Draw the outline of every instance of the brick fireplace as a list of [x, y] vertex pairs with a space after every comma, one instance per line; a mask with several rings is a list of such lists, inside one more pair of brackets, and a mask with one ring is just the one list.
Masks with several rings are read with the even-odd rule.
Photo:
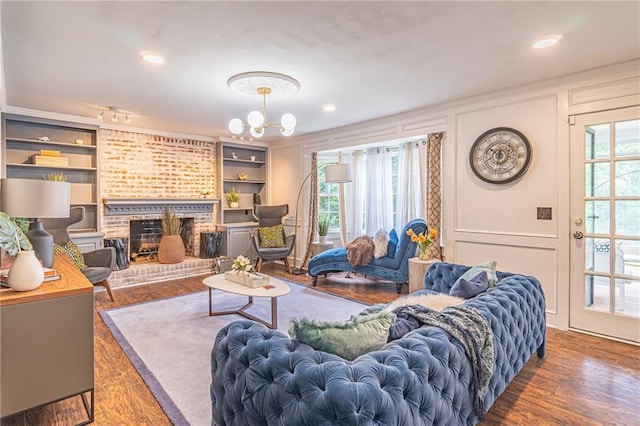
[[[200, 233], [212, 230], [214, 208], [218, 203], [218, 199], [188, 199], [142, 198], [129, 199], [113, 198], [105, 198], [103, 220], [109, 232], [104, 238], [126, 238], [129, 242], [129, 251], [128, 256], [132, 261], [128, 269], [114, 272], [110, 280], [113, 287], [160, 281], [212, 271], [212, 259], [198, 259]], [[174, 210], [184, 224], [189, 224], [184, 228], [183, 239], [188, 257], [184, 262], [172, 265], [160, 265], [156, 260], [157, 247], [161, 236], [160, 220], [163, 207], [168, 207]]]
[[204, 199], [202, 194], [216, 194], [216, 141], [212, 139], [201, 139], [171, 137], [162, 135], [106, 129], [100, 129], [98, 133], [100, 166], [99, 183], [101, 201], [104, 207], [100, 219], [100, 228], [106, 239], [121, 238], [130, 238], [130, 221], [155, 221], [160, 219], [163, 206], [173, 207], [179, 216], [192, 222], [192, 234], [187, 240], [190, 254], [184, 262], [173, 265], [162, 265], [156, 262], [131, 263], [128, 269], [114, 271], [110, 279], [112, 287], [118, 287], [160, 281], [210, 272], [212, 268], [213, 259], [202, 259], [198, 257], [200, 233], [213, 231], [215, 224], [218, 199]]

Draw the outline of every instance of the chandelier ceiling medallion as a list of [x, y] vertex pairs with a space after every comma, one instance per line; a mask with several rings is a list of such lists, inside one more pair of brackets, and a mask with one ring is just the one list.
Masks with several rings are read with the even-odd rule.
[[249, 129], [249, 132], [253, 138], [260, 138], [265, 134], [265, 129], [272, 128], [277, 128], [285, 136], [291, 136], [294, 132], [296, 124], [296, 119], [294, 115], [290, 113], [286, 113], [281, 117], [280, 122], [268, 123], [267, 116], [266, 98], [268, 94], [274, 97], [281, 97], [297, 93], [300, 86], [299, 82], [291, 77], [280, 73], [257, 71], [238, 74], [231, 77], [227, 83], [230, 89], [242, 94], [253, 95], [261, 95], [263, 98], [263, 112], [255, 110], [250, 112], [247, 117], [247, 125], [239, 118], [235, 118], [230, 121], [228, 127], [231, 133], [238, 135], [242, 134], [245, 129]]

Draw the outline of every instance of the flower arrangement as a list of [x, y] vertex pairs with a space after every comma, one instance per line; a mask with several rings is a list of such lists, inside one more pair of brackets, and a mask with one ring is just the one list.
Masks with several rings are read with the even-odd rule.
[[251, 263], [251, 260], [241, 254], [234, 259], [231, 269], [236, 272], [244, 272], [248, 273], [253, 271], [253, 267]]
[[421, 232], [420, 234], [416, 234], [412, 229], [407, 230], [406, 233], [411, 239], [411, 241], [417, 243], [420, 251], [419, 258], [421, 260], [428, 260], [429, 256], [425, 253], [427, 248], [438, 236], [438, 231], [434, 228], [429, 228], [427, 234]]

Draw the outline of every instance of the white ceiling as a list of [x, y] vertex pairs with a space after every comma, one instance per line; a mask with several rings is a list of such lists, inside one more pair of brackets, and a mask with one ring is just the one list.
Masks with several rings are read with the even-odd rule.
[[[7, 106], [94, 118], [103, 107], [117, 106], [132, 113], [131, 126], [207, 136], [230, 136], [226, 126], [230, 119], [261, 107], [261, 97], [231, 93], [225, 82], [235, 73], [262, 70], [288, 74], [300, 81], [300, 92], [286, 99], [267, 99], [269, 121], [275, 121], [286, 111], [298, 116], [297, 135], [314, 132], [425, 107], [468, 96], [640, 58], [640, 2], [424, 2], [211, 2], [117, 2], [38, 2], [5, 0], [0, 3], [2, 48]], [[533, 41], [543, 35], [563, 33], [561, 44], [545, 50], [530, 49]], [[141, 61], [138, 54], [145, 49], [164, 55], [166, 63], [158, 67]], [[324, 103], [334, 103], [338, 110], [332, 114], [321, 111]]]

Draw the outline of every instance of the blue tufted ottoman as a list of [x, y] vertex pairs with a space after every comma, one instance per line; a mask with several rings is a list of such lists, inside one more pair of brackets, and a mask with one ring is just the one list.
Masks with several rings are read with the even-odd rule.
[[[293, 341], [283, 334], [251, 321], [236, 321], [221, 330], [216, 337], [211, 354], [212, 425], [464, 425], [477, 423], [480, 419], [473, 409], [472, 394], [472, 368], [461, 344], [440, 328], [425, 326], [413, 331], [375, 351], [349, 361]], [[545, 350], [545, 299], [540, 283], [534, 277], [498, 272], [499, 284], [464, 303], [476, 308], [489, 323], [494, 337], [494, 367], [484, 399], [484, 408], [488, 409], [536, 351], [543, 358]], [[446, 292], [469, 267], [447, 263], [431, 265], [425, 277], [425, 291]]]

